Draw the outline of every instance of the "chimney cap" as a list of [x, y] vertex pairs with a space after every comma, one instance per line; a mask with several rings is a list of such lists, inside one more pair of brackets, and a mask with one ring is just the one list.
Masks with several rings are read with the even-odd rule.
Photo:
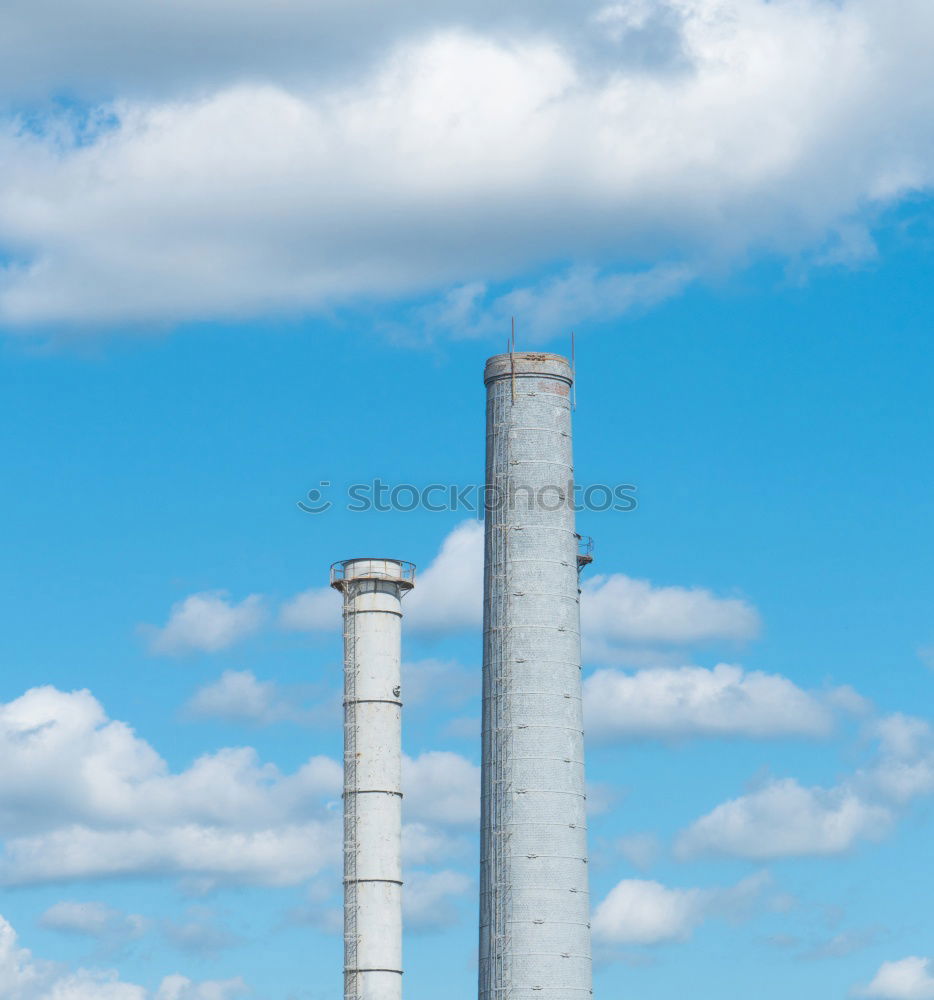
[[364, 580], [380, 581], [394, 583], [407, 591], [415, 586], [415, 565], [407, 561], [389, 558], [369, 557], [359, 557], [335, 562], [330, 569], [330, 585], [340, 591], [345, 583]]
[[570, 385], [574, 380], [570, 362], [564, 356], [552, 353], [523, 351], [495, 355], [489, 358], [486, 363], [484, 378], [486, 384], [501, 378], [511, 378], [514, 373], [516, 377], [541, 376], [559, 379]]

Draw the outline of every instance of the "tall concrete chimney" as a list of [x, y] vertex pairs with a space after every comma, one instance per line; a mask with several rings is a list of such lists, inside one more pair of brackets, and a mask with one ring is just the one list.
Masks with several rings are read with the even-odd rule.
[[567, 359], [553, 354], [519, 353], [494, 356], [486, 364], [487, 416], [484, 628], [479, 1000], [586, 1000], [592, 992], [579, 624], [578, 537], [575, 531], [570, 394], [573, 373]]
[[366, 558], [335, 563], [331, 568], [331, 585], [343, 594], [344, 660], [344, 1000], [402, 1000], [401, 734], [401, 599], [414, 585], [415, 566], [399, 560]]

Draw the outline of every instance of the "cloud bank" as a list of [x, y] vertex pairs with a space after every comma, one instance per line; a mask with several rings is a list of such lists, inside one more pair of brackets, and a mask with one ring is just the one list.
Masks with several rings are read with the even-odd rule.
[[721, 639], [742, 641], [756, 637], [761, 627], [759, 613], [745, 600], [738, 598], [722, 598], [701, 587], [654, 586], [647, 580], [634, 579], [623, 574], [593, 576], [584, 582], [581, 598], [581, 628], [592, 653], [623, 644], [643, 643], [688, 644]]
[[[226, 25], [201, 78], [188, 58], [175, 71], [189, 82], [169, 96], [133, 72], [124, 42], [134, 25], [112, 33], [121, 44], [102, 44], [117, 97], [89, 108], [6, 120], [0, 133], [4, 172], [0, 187], [0, 322], [12, 330], [54, 324], [97, 327], [328, 308], [355, 302], [422, 301], [410, 318], [428, 334], [486, 335], [517, 307], [533, 318], [529, 337], [547, 337], [569, 319], [608, 318], [676, 292], [693, 277], [734, 265], [762, 251], [843, 261], [873, 253], [866, 229], [879, 211], [932, 184], [934, 12], [927, 0], [901, 0], [897, 17], [874, 1], [673, 0], [580, 7], [575, 14], [511, 15], [428, 15], [429, 5], [408, 4], [396, 27], [359, 32], [361, 20], [327, 2], [306, 19], [294, 3], [269, 20], [280, 42], [257, 63], [245, 50], [262, 51], [252, 28], [255, 5], [238, 3], [231, 18], [200, 0], [184, 28]], [[100, 42], [84, 54], [54, 17], [39, 34], [67, 76], [91, 80]], [[16, 41], [36, 25], [21, 1], [6, 16], [14, 67], [35, 50]], [[139, 14], [133, 35], [180, 38], [181, 5], [173, 3], [151, 24]], [[344, 76], [320, 53], [341, 51], [360, 32], [373, 53]], [[283, 64], [295, 67], [301, 39], [317, 29], [320, 40], [305, 72], [275, 71], [276, 48], [293, 53]]]
[[895, 713], [867, 723], [866, 733], [877, 740], [875, 753], [869, 764], [830, 787], [807, 787], [790, 778], [772, 780], [759, 788], [715, 807], [684, 830], [676, 842], [676, 852], [682, 859], [712, 854], [759, 860], [800, 856], [824, 856], [844, 854], [863, 840], [878, 841], [888, 834], [914, 800], [934, 794], [934, 732], [927, 720]]
[[650, 738], [674, 739], [694, 737], [741, 737], [759, 739], [786, 736], [822, 737], [830, 733], [834, 719], [824, 700], [797, 687], [785, 677], [757, 672], [744, 672], [741, 667], [722, 664], [711, 670], [698, 667], [645, 670], [630, 675], [607, 669], [597, 671], [584, 681], [584, 701], [588, 735], [601, 740], [614, 739], [632, 740]]
[[[414, 590], [406, 596], [403, 608], [406, 619], [405, 629], [418, 633], [451, 634], [482, 627], [483, 561], [483, 525], [476, 521], [465, 521], [453, 529], [443, 540], [437, 555], [428, 566], [418, 571]], [[339, 596], [329, 587], [319, 587], [302, 592], [285, 603], [279, 614], [279, 624], [286, 629], [305, 631], [336, 631], [341, 625]]]
[[35, 959], [28, 950], [20, 947], [17, 935], [11, 924], [0, 915], [0, 992], [5, 1000], [230, 1000], [249, 992], [242, 978], [197, 982], [178, 974], [166, 976], [154, 991], [122, 981], [116, 971], [79, 969], [70, 972], [57, 964]]
[[865, 987], [856, 991], [856, 995], [877, 1000], [934, 1000], [934, 978], [930, 959], [919, 957], [909, 957], [901, 960], [883, 963], [873, 980]]
[[653, 945], [689, 938], [700, 923], [711, 916], [738, 916], [757, 898], [769, 881], [767, 874], [751, 876], [730, 889], [673, 889], [654, 881], [640, 880], [625, 880], [618, 883], [595, 909], [593, 917], [593, 934], [599, 942], [626, 945]]
[[677, 844], [678, 855], [685, 858], [708, 854], [720, 854], [759, 860], [806, 855], [822, 856], [840, 854], [850, 849], [860, 838], [881, 839], [890, 829], [894, 817], [885, 806], [866, 801], [852, 790], [844, 787], [829, 789], [803, 787], [792, 779], [776, 781], [757, 791], [722, 804], [696, 822], [682, 834]]
[[265, 618], [260, 595], [250, 595], [239, 603], [231, 603], [225, 591], [210, 591], [193, 594], [173, 605], [167, 623], [162, 627], [142, 626], [144, 633], [148, 635], [150, 649], [153, 653], [174, 655], [195, 652], [217, 652], [231, 646], [257, 631]]

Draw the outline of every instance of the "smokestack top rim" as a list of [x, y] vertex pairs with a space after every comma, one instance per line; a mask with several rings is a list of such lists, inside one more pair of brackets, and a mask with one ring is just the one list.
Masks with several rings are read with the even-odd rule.
[[516, 377], [541, 376], [560, 379], [570, 385], [573, 381], [573, 374], [571, 364], [567, 358], [559, 354], [543, 352], [522, 351], [521, 352], [497, 354], [487, 359], [483, 378], [486, 384], [501, 378], [511, 378], [514, 373]]
[[340, 591], [344, 584], [351, 581], [372, 580], [393, 583], [406, 590], [412, 589], [415, 585], [416, 565], [409, 561], [385, 557], [356, 557], [334, 562], [330, 568], [330, 585]]

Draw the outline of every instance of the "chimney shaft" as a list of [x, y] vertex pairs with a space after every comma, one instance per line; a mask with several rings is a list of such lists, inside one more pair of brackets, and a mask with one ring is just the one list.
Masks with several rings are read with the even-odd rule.
[[331, 566], [331, 585], [343, 594], [344, 650], [344, 1000], [402, 1000], [401, 736], [401, 599], [414, 585], [414, 565], [392, 559], [352, 559]]
[[521, 353], [494, 356], [486, 363], [487, 425], [483, 693], [481, 878], [479, 1000], [586, 1000], [592, 992], [579, 624], [578, 547], [574, 516], [570, 392], [573, 374], [567, 360], [554, 354]]

